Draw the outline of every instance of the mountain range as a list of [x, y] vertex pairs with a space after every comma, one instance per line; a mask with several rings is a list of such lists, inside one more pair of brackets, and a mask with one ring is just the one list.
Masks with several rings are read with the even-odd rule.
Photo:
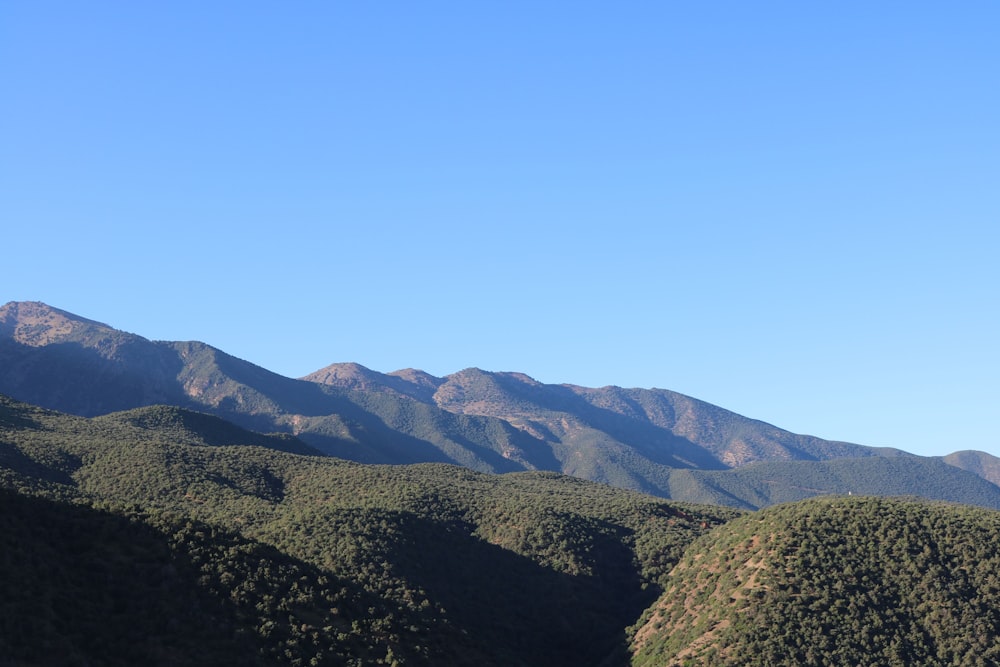
[[983, 452], [960, 451], [943, 458], [914, 456], [898, 449], [869, 447], [796, 434], [666, 389], [593, 388], [539, 383], [523, 373], [491, 372], [471, 368], [440, 378], [412, 368], [384, 374], [353, 363], [335, 363], [299, 379], [287, 378], [200, 342], [154, 341], [36, 302], [12, 302], [0, 307], [0, 392], [21, 401], [80, 416], [95, 416], [149, 405], [171, 405], [212, 414], [253, 431], [285, 433], [296, 438], [296, 448], [358, 462], [404, 464], [432, 462], [457, 464], [479, 472], [552, 471], [678, 500], [722, 504], [749, 509], [826, 493], [908, 493], [1000, 508], [1000, 460]]
[[[317, 665], [373, 665], [790, 667], [809, 664], [988, 665], [1000, 662], [1000, 488], [986, 478], [996, 474], [996, 460], [981, 451], [931, 458], [796, 435], [669, 391], [543, 385], [522, 374], [467, 370], [440, 379], [413, 369], [384, 375], [353, 364], [335, 364], [299, 380], [282, 377], [200, 343], [156, 342], [32, 302], [0, 308], [0, 665]], [[579, 478], [586, 473], [660, 496]], [[62, 412], [33, 403], [72, 406]]]

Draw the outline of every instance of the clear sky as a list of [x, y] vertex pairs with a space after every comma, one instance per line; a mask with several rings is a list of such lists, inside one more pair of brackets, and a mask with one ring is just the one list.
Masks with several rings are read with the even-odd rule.
[[299, 377], [335, 361], [354, 361], [383, 372], [414, 366], [440, 376], [469, 367], [526, 373], [543, 382], [668, 388], [797, 432], [932, 455], [977, 448], [1000, 456], [1000, 38], [1000, 5], [994, 0], [959, 2], [396, 2], [77, 2], [6, 0], [0, 11], [0, 302], [35, 299], [155, 340], [200, 340], [284, 375]]

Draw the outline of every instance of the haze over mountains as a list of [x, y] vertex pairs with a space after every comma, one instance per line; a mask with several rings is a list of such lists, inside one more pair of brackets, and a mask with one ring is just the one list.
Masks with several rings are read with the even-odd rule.
[[11, 302], [0, 308], [0, 392], [18, 400], [77, 415], [92, 416], [149, 405], [166, 404], [208, 412], [255, 431], [289, 433], [317, 452], [364, 463], [452, 462], [484, 473], [549, 470], [675, 499], [752, 508], [827, 493], [909, 493], [1000, 507], [1000, 467], [996, 458], [981, 452], [959, 452], [943, 458], [917, 457], [898, 450], [831, 441], [792, 433], [669, 390], [541, 384], [524, 374], [489, 372], [472, 368], [440, 378], [412, 368], [385, 374], [352, 363], [332, 364], [300, 379], [286, 378], [200, 342], [153, 341], [37, 302]]

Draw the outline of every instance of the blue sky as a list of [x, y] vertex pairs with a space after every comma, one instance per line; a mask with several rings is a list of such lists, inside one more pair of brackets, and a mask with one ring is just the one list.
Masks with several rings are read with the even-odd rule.
[[525, 372], [543, 382], [670, 388], [797, 432], [930, 454], [977, 448], [998, 455], [1000, 139], [1000, 5], [994, 2], [711, 2], [380, 2], [11, 2], [0, 7], [0, 217], [3, 221], [0, 301], [36, 300], [155, 339], [204, 341], [282, 374], [298, 377], [335, 361], [355, 361], [382, 372], [413, 366], [441, 376], [468, 367]]

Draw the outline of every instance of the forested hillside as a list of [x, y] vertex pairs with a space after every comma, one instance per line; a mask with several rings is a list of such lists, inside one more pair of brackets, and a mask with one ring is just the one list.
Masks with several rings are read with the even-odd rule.
[[996, 665], [1000, 660], [1000, 512], [964, 506], [879, 498], [840, 497], [835, 499], [814, 499], [768, 509], [734, 520], [693, 544], [670, 577], [666, 591], [636, 630], [632, 644], [635, 665], [773, 666], [824, 665]]
[[[683, 505], [546, 472], [493, 476], [445, 465], [373, 466], [278, 451], [270, 437], [251, 434], [252, 445], [227, 437], [241, 433], [209, 417], [160, 406], [89, 419], [54, 413], [5, 399], [0, 402], [0, 483], [20, 496], [4, 495], [9, 540], [21, 546], [9, 553], [10, 572], [35, 580], [31, 602], [14, 593], [0, 627], [13, 628], [5, 650], [18, 660], [44, 662], [55, 653], [78, 656], [80, 664], [133, 664], [139, 652], [151, 664], [175, 664], [207, 646], [192, 664], [212, 664], [212, 657], [237, 642], [261, 664], [385, 664], [552, 665], [621, 664], [625, 659], [624, 631], [655, 598], [688, 542], [735, 515], [731, 510]], [[112, 642], [117, 627], [144, 604], [162, 610], [136, 616], [135, 627], [146, 639], [132, 648]], [[162, 620], [190, 604], [193, 613], [173, 623]], [[107, 619], [99, 632], [83, 616]], [[32, 522], [31, 513], [52, 517], [45, 525]], [[209, 623], [199, 635], [186, 630]]]
[[26, 405], [0, 397], [0, 554], [0, 658], [13, 664], [484, 665], [800, 665], [804, 664], [987, 665], [1000, 661], [1000, 512], [963, 505], [873, 497], [829, 496], [748, 513], [714, 506], [681, 504], [548, 472], [485, 474], [450, 465], [372, 466], [300, 453], [295, 438], [254, 434], [210, 416], [161, 405], [85, 419]]
[[[383, 606], [380, 600], [310, 565], [233, 532], [175, 516], [118, 507], [115, 511], [99, 510], [88, 504], [57, 502], [0, 489], [0, 663], [16, 665], [244, 665], [313, 664], [364, 664], [367, 659], [385, 655], [390, 647], [385, 633], [370, 632], [365, 622], [369, 605]], [[309, 627], [318, 620], [326, 625]]]

